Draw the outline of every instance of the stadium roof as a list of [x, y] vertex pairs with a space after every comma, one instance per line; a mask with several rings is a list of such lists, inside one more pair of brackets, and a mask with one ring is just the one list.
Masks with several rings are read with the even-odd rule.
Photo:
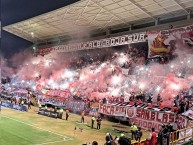
[[69, 35], [78, 33], [82, 31], [103, 30], [117, 26], [126, 26], [137, 23], [142, 23], [146, 22], [155, 21], [159, 18], [160, 19], [171, 18], [189, 14], [189, 11], [193, 10], [193, 0], [83, 0], [50, 12], [28, 19], [20, 22], [3, 27], [3, 29], [9, 32], [28, 40], [33, 42], [46, 39], [65, 35]]

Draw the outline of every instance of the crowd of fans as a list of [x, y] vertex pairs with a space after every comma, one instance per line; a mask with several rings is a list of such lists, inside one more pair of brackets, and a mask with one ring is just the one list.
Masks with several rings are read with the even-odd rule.
[[[176, 132], [177, 128], [178, 130], [178, 124], [176, 120], [172, 125], [168, 123], [167, 125], [163, 124], [159, 132], [157, 133], [156, 133], [154, 128], [151, 129], [149, 136], [145, 141], [143, 140], [144, 143], [148, 145], [169, 145], [170, 143], [172, 134], [170, 133], [174, 132], [174, 138], [175, 140], [179, 138], [179, 132]], [[132, 139], [134, 142], [134, 140], [138, 143], [140, 143], [142, 141], [141, 139], [143, 135], [143, 132], [142, 132], [140, 127], [138, 127], [134, 124], [132, 124], [131, 129], [131, 137], [127, 137], [125, 134], [121, 133], [119, 137], [117, 136], [116, 135], [114, 139], [110, 133], [107, 133], [105, 137], [105, 141], [106, 141], [104, 145], [131, 145], [132, 143]], [[94, 140], [92, 144], [89, 145], [98, 145], [99, 144], [95, 141]], [[86, 144], [88, 145], [90, 144]]]
[[[92, 105], [101, 103], [106, 104], [129, 103], [131, 105], [136, 106], [141, 103], [146, 103], [149, 109], [150, 108], [156, 107], [162, 109], [166, 108], [175, 113], [180, 114], [181, 114], [186, 111], [191, 107], [192, 107], [192, 92], [193, 88], [189, 88], [191, 89], [182, 90], [174, 99], [173, 106], [169, 107], [165, 107], [162, 103], [163, 101], [159, 94], [157, 96], [157, 101], [155, 98], [153, 101], [153, 97], [152, 95], [145, 92], [141, 92], [137, 93], [132, 92], [128, 98], [128, 96], [126, 97], [122, 95], [120, 97], [112, 96], [111, 96], [101, 99], [95, 97], [95, 98], [91, 100], [88, 98], [83, 98], [79, 96], [72, 96], [66, 99], [56, 99], [59, 97], [43, 97], [39, 96], [35, 97], [35, 100], [38, 100], [37, 103], [41, 103], [43, 105], [49, 104], [53, 106], [61, 107], [64, 106], [70, 110], [75, 113], [81, 112], [83, 110], [88, 110], [85, 112], [89, 112], [89, 109], [92, 108]], [[27, 104], [31, 104], [31, 100], [29, 96], [33, 96], [28, 94], [26, 95], [29, 97], [23, 97], [25, 96], [19, 97], [13, 95], [8, 97], [1, 96], [4, 98], [6, 98], [7, 101], [8, 99], [10, 103], [17, 104], [21, 104], [21, 102], [23, 102]]]
[[[148, 92], [139, 90], [138, 92], [132, 92], [126, 96], [122, 95], [118, 96], [109, 96], [102, 99], [95, 97], [91, 99], [89, 97], [90, 94], [86, 94], [82, 93], [78, 94], [72, 94], [69, 98], [61, 100], [56, 97], [50, 98], [43, 97], [41, 96], [37, 97], [39, 102], [37, 103], [45, 105], [46, 110], [46, 104], [51, 104], [54, 106], [66, 106], [70, 111], [75, 112], [80, 112], [87, 109], [91, 108], [92, 104], [97, 103], [111, 104], [120, 103], [130, 103], [134, 105], [138, 103], [145, 103], [149, 105], [149, 108], [152, 108], [154, 105], [158, 107], [163, 108], [162, 103], [163, 101], [159, 93], [157, 96], [157, 102], [153, 101], [153, 94]], [[67, 68], [75, 70], [80, 70], [88, 66], [99, 66], [104, 62], [108, 62], [112, 63], [121, 68], [124, 69], [133, 68], [138, 65], [144, 65], [146, 62], [147, 52], [146, 48], [137, 49], [135, 46], [130, 48], [126, 48], [123, 53], [117, 53], [117, 49], [113, 49], [105, 48], [101, 51], [93, 50], [86, 53], [81, 54], [81, 53], [77, 56], [71, 59], [69, 64]], [[111, 134], [107, 133], [105, 138], [106, 142], [105, 145], [113, 145], [114, 143], [118, 143], [121, 145], [131, 145], [131, 140], [135, 140], [140, 142], [143, 135], [140, 127], [138, 127], [134, 124], [132, 124], [131, 129], [131, 139], [122, 134], [118, 137], [113, 138]], [[171, 105], [171, 110], [176, 113], [182, 113], [187, 110], [192, 106], [191, 101], [193, 93], [192, 92], [193, 88], [189, 88], [191, 89], [181, 91], [175, 98], [173, 108]], [[175, 122], [172, 127], [170, 124], [161, 126], [163, 127], [158, 134], [158, 139], [157, 141], [156, 134], [153, 128], [149, 138], [147, 140], [153, 145], [154, 145], [158, 142], [162, 145], [164, 138], [168, 141], [170, 136], [170, 132], [178, 130], [178, 124], [179, 123]], [[24, 98], [20, 97], [11, 97], [8, 99], [10, 103], [22, 105], [25, 103], [27, 104], [31, 104], [31, 100], [29, 96]], [[122, 63], [117, 63], [116, 59], [121, 56], [125, 56], [130, 59]], [[98, 88], [100, 89], [94, 88], [97, 90], [93, 90], [93, 92], [97, 91], [103, 93], [108, 91], [108, 88]], [[119, 69], [113, 69], [111, 75], [122, 73]], [[101, 118], [97, 118], [97, 129], [100, 129]], [[96, 119], [92, 116], [91, 126], [92, 128]], [[96, 145], [98, 144], [95, 140], [91, 145]], [[127, 73], [132, 75], [132, 69]], [[179, 135], [176, 133], [175, 138], [177, 139]], [[62, 110], [58, 113], [61, 114]], [[30, 108], [30, 106], [27, 107]]]
[[88, 66], [89, 65], [99, 65], [104, 62], [112, 62], [118, 57], [120, 52], [123, 52], [123, 54], [128, 56], [128, 58], [131, 58], [130, 63], [124, 63], [120, 66], [127, 69], [129, 66], [129, 64], [133, 63], [132, 66], [133, 64], [137, 65], [141, 64], [145, 64], [145, 60], [147, 57], [147, 51], [148, 53], [147, 47], [143, 46], [145, 45], [131, 44], [131, 45], [128, 49], [128, 45], [124, 46], [118, 47], [120, 46], [109, 48], [103, 48], [102, 51], [98, 51], [98, 49], [89, 50], [83, 50], [78, 53], [80, 54], [71, 54], [69, 55], [73, 55], [76, 57], [72, 57], [70, 61], [69, 67], [73, 69], [81, 69]]

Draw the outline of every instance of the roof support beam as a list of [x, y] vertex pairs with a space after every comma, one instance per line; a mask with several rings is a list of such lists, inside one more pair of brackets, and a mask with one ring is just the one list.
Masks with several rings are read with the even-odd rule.
[[157, 18], [155, 21], [155, 26], [159, 25], [159, 20], [161, 19]]
[[[79, 13], [75, 11], [75, 13], [80, 17], [78, 19], [81, 17], [85, 19], [87, 21], [89, 21], [88, 18], [82, 15], [88, 6], [90, 2], [91, 1], [93, 0], [88, 0], [86, 5], [81, 13]], [[100, 29], [102, 29], [100, 27], [94, 24], [93, 23], [94, 26]], [[77, 21], [78, 23], [77, 19], [75, 23], [77, 26]]]
[[191, 12], [189, 12], [189, 14], [187, 16], [187, 20], [190, 20], [191, 18]]
[[112, 22], [113, 18], [113, 16], [103, 27], [104, 30], [107, 26], [108, 28], [108, 24]]
[[78, 20], [76, 20], [75, 25], [76, 25], [79, 19], [85, 11], [88, 6], [90, 2], [90, 0], [88, 0], [85, 7], [84, 7], [82, 12], [78, 15]]
[[172, 0], [180, 7], [181, 7], [181, 8], [188, 16], [189, 13], [180, 3], [175, 0]]
[[152, 17], [152, 14], [148, 12], [138, 4], [133, 0], [129, 0], [131, 3], [137, 7], [146, 14], [154, 20], [156, 21], [156, 19], [153, 15]]
[[100, 10], [94, 18], [89, 24], [91, 24], [96, 20], [97, 16], [101, 13], [102, 9], [100, 9]]
[[93, 0], [90, 0], [96, 4], [102, 9], [108, 12], [113, 16], [118, 19], [122, 22], [124, 23], [122, 24], [128, 25], [128, 22], [127, 22], [115, 14], [104, 7], [99, 3]]

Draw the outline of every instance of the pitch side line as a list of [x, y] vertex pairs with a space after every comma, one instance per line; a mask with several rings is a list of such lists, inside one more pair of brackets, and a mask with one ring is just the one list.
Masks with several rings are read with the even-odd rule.
[[[0, 116], [13, 120], [17, 122], [19, 122], [32, 127], [45, 131], [47, 131], [48, 132], [62, 137], [66, 139], [63, 139], [63, 141], [71, 140], [73, 139], [68, 137], [54, 132], [41, 128], [31, 124], [26, 123], [22, 121], [20, 121], [16, 119], [3, 115]], [[58, 142], [63, 142], [61, 141], [55, 141]], [[46, 144], [48, 143], [44, 143], [41, 145]], [[49, 142], [52, 143], [54, 142]], [[40, 145], [42, 144], [37, 144]]]
[[56, 141], [43, 143], [39, 144], [34, 144], [37, 145], [44, 145], [49, 144], [62, 142], [66, 141], [67, 140], [62, 140], [60, 141]]

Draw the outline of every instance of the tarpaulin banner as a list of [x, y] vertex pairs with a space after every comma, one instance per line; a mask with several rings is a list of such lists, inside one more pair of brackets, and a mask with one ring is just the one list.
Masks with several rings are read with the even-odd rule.
[[26, 106], [22, 106], [15, 104], [7, 102], [3, 102], [3, 100], [1, 105], [5, 107], [6, 107], [17, 110], [23, 111], [27, 111], [27, 107]]
[[125, 111], [126, 113], [126, 107], [122, 106], [117, 106], [113, 105], [109, 104], [111, 105], [104, 104], [100, 104], [99, 107], [99, 113], [106, 114], [104, 115], [116, 116], [120, 116], [121, 117], [126, 115]]
[[90, 108], [89, 115], [92, 116], [98, 116], [98, 108]]
[[189, 51], [193, 46], [193, 25], [191, 26], [183, 27], [175, 29], [166, 30], [158, 31], [153, 31], [147, 32], [149, 49], [149, 58], [157, 56], [170, 55], [172, 55], [175, 51], [177, 49], [181, 49], [183, 52], [183, 49], [185, 49]]
[[116, 46], [129, 44], [134, 43], [141, 42], [145, 42], [146, 40], [146, 34], [142, 32], [143, 33], [138, 33], [132, 34], [121, 36], [109, 38], [98, 40], [91, 41], [79, 43], [75, 43], [67, 45], [62, 45], [56, 46], [49, 48], [45, 48], [37, 49], [36, 54], [41, 54], [39, 55], [46, 54], [47, 54], [52, 51], [53, 52], [65, 52], [81, 50], [88, 49], [98, 48], [102, 48]]
[[86, 107], [85, 109], [86, 105], [85, 102], [72, 100], [73, 101], [69, 100], [71, 101], [66, 101], [65, 104], [67, 109], [73, 112], [80, 112], [86, 109]]
[[42, 90], [42, 93], [46, 95], [53, 96], [55, 96], [67, 98], [71, 93], [67, 90]]
[[155, 128], [156, 131], [159, 131], [161, 128], [162, 124], [173, 123], [174, 123], [175, 120], [179, 122], [179, 129], [185, 128], [187, 125], [187, 119], [184, 117], [179, 115], [177, 116], [173, 113], [163, 112], [151, 110], [142, 109], [138, 108], [136, 108], [136, 116], [130, 120], [133, 122], [138, 126], [139, 126], [145, 129]]
[[134, 107], [124, 106], [120, 106], [108, 104], [100, 104], [99, 107], [99, 113], [111, 116], [115, 116], [126, 117], [130, 119], [130, 121], [135, 123], [136, 125], [141, 127], [145, 129], [155, 128], [156, 131], [160, 131], [159, 130], [162, 124], [173, 123], [176, 119], [179, 123], [179, 128], [185, 128], [187, 125], [187, 119], [184, 117], [180, 115], [177, 116], [173, 113], [163, 112], [147, 109]]

